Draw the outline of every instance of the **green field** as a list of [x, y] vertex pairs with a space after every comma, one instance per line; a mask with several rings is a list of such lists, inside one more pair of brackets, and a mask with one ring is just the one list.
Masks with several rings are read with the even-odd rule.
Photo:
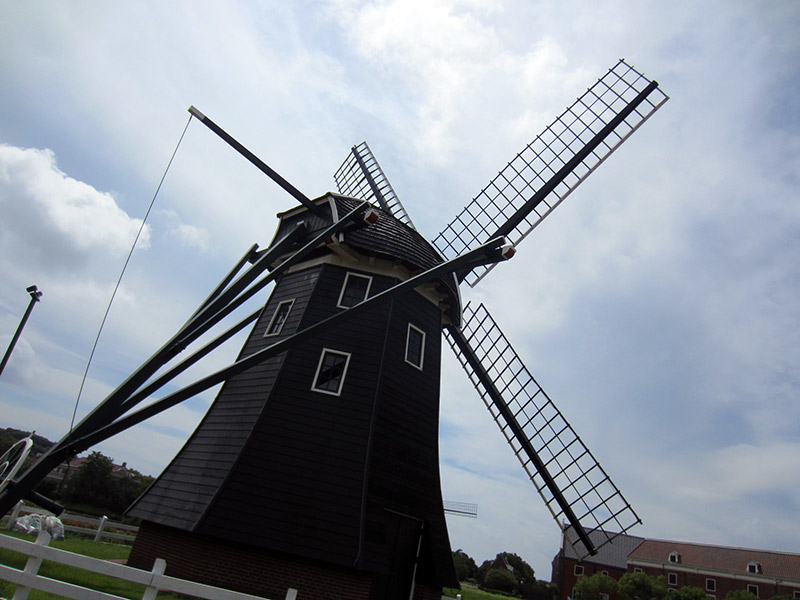
[[461, 590], [446, 588], [443, 591], [443, 595], [448, 597], [455, 598], [457, 594], [461, 594], [462, 600], [509, 600], [509, 596], [487, 592], [473, 587], [469, 587], [468, 584], [463, 584]]

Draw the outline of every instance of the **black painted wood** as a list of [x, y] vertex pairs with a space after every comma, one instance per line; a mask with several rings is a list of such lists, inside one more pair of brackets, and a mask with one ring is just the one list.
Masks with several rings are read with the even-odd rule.
[[[408, 543], [408, 526], [397, 527], [397, 513], [423, 524], [418, 580], [441, 586], [456, 583], [444, 516], [439, 477], [438, 426], [442, 309], [412, 290], [228, 380], [200, 425], [166, 470], [128, 512], [132, 516], [206, 537], [256, 546], [301, 557], [365, 570], [384, 582], [395, 564], [409, 565], [415, 556], [397, 556], [397, 548], [417, 547]], [[396, 277], [370, 272], [369, 261], [350, 269], [330, 264], [306, 263], [306, 268], [281, 276], [241, 352], [242, 358], [342, 310], [336, 306], [347, 271], [373, 276], [370, 296], [396, 285]], [[378, 226], [346, 233], [346, 241], [366, 256], [395, 257], [413, 272], [441, 262], [434, 249], [413, 230], [382, 213]], [[351, 354], [341, 395], [326, 394], [311, 389], [321, 353], [326, 348]], [[423, 370], [405, 362], [405, 346], [409, 322], [426, 333]], [[295, 300], [282, 331], [278, 336], [263, 336], [278, 305], [284, 300]], [[355, 200], [337, 197], [343, 213], [355, 206]], [[318, 216], [311, 217], [317, 229], [326, 225]], [[286, 213], [289, 224], [304, 215]], [[279, 240], [285, 221], [275, 236]]]

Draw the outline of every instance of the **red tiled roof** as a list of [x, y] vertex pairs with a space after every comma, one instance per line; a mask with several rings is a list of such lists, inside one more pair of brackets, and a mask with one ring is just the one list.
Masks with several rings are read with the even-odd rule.
[[771, 578], [800, 580], [800, 554], [731, 547], [704, 545], [693, 543], [646, 539], [628, 555], [628, 561], [638, 560], [668, 564], [670, 552], [678, 552], [680, 556], [680, 565], [685, 566], [737, 573], [748, 573], [748, 563], [755, 562], [761, 565], [762, 571], [758, 574]]

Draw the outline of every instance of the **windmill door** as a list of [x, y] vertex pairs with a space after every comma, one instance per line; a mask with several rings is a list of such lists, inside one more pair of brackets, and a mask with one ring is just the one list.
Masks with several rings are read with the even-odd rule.
[[410, 600], [423, 528], [423, 522], [419, 519], [393, 512], [386, 511], [385, 515], [386, 521], [386, 544], [388, 559], [388, 573], [376, 575], [370, 600]]

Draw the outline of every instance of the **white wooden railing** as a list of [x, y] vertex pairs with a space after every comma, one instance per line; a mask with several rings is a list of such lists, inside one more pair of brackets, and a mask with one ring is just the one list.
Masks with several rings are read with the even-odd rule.
[[[163, 575], [167, 564], [163, 559], [156, 559], [153, 569], [149, 572], [106, 561], [64, 551], [49, 547], [50, 535], [43, 530], [38, 536], [35, 543], [9, 536], [0, 534], [0, 546], [29, 556], [24, 571], [0, 564], [0, 578], [18, 585], [12, 600], [26, 600], [31, 589], [35, 589], [77, 600], [126, 600], [118, 596], [85, 588], [39, 575], [38, 571], [43, 559], [91, 572], [146, 586], [141, 600], [155, 600], [159, 589], [208, 600], [265, 600], [259, 597], [179, 579]], [[284, 600], [296, 600], [297, 590], [289, 588]]]

